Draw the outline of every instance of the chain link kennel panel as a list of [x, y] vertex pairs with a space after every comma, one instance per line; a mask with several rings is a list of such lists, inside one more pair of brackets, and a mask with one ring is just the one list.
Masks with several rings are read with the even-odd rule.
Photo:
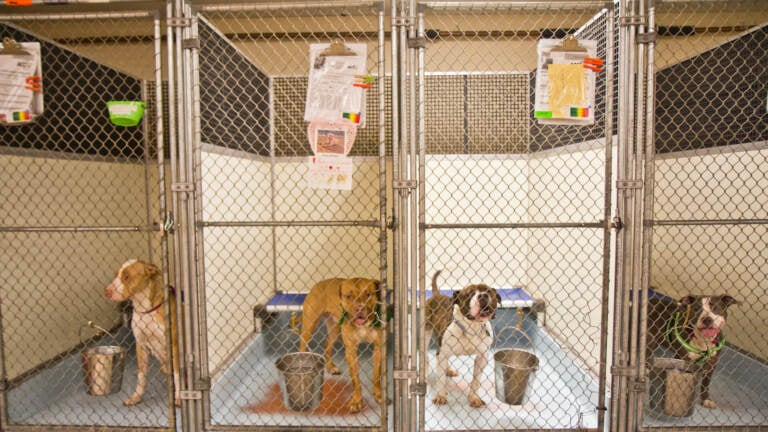
[[[762, 2], [727, 1], [723, 2], [679, 2], [659, 5], [656, 9], [657, 34], [655, 64], [655, 159], [653, 163], [653, 212], [651, 221], [653, 237], [650, 260], [651, 305], [667, 300], [673, 303], [666, 314], [648, 315], [648, 344], [662, 346], [648, 355], [649, 382], [643, 425], [649, 429], [724, 430], [765, 428], [768, 423], [765, 413], [768, 405], [765, 325], [768, 307], [765, 297], [766, 198], [766, 141], [768, 134], [766, 107], [766, 78], [768, 71], [768, 4]], [[668, 357], [689, 359], [691, 366], [662, 370], [668, 378], [660, 382], [654, 361], [663, 362]], [[711, 320], [700, 319], [702, 310], [709, 311]], [[727, 320], [722, 318], [727, 304]]]
[[[374, 357], [372, 343], [359, 346], [359, 377], [364, 402], [357, 410], [348, 406], [354, 390], [342, 342], [336, 344], [332, 356], [342, 373], [336, 375], [320, 370], [321, 386], [288, 388], [289, 373], [281, 372], [298, 348], [305, 297], [314, 284], [326, 279], [360, 277], [381, 280], [384, 234], [380, 216], [385, 202], [381, 113], [382, 49], [378, 40], [382, 30], [380, 3], [330, 2], [326, 5], [283, 5], [205, 6], [199, 11], [201, 152], [200, 157], [201, 207], [205, 292], [205, 344], [212, 386], [210, 393], [210, 427], [246, 426], [259, 428], [292, 427], [383, 428], [386, 408], [375, 400], [372, 391]], [[365, 67], [372, 82], [365, 92], [365, 123], [359, 125], [350, 155], [352, 186], [347, 190], [330, 190], [306, 180], [312, 151], [304, 118], [310, 63], [310, 48], [314, 43], [328, 46], [336, 39], [348, 46], [366, 46]], [[327, 332], [321, 324], [309, 342], [309, 350], [322, 354]], [[288, 400], [289, 395], [314, 399], [313, 391], [322, 392], [307, 410], [298, 409]], [[353, 319], [351, 314], [333, 318], [336, 326]]]
[[[533, 117], [539, 39], [561, 39], [570, 34], [581, 40], [594, 40], [598, 49], [591, 55], [607, 63], [608, 12], [593, 4], [570, 5], [521, 5], [478, 2], [458, 5], [424, 2], [423, 7], [427, 42], [425, 52], [425, 224], [424, 228], [427, 286], [434, 271], [441, 270], [439, 286], [448, 295], [468, 285], [483, 283], [495, 288], [501, 295], [501, 305], [492, 322], [492, 345], [487, 366], [478, 373], [478, 396], [485, 404], [478, 408], [471, 406], [467, 396], [473, 377], [473, 356], [461, 355], [451, 358], [450, 365], [459, 375], [447, 380], [447, 403], [438, 403], [436, 382], [445, 371], [436, 369], [434, 343], [427, 355], [429, 370], [424, 419], [426, 430], [574, 429], [597, 428], [601, 365], [606, 359], [601, 346], [607, 325], [602, 316], [606, 287], [606, 178], [609, 174], [611, 147], [606, 148], [606, 116], [610, 116], [605, 71], [614, 66], [609, 63], [595, 76], [595, 123], [581, 126], [544, 124]], [[535, 355], [538, 363], [526, 381], [525, 398], [504, 398], [504, 378], [499, 377], [494, 357], [509, 358], [512, 351]], [[512, 371], [528, 366], [502, 365]]]
[[[134, 312], [128, 302], [118, 303], [105, 298], [105, 289], [123, 263], [135, 257], [164, 267], [161, 198], [161, 166], [158, 162], [156, 91], [156, 43], [159, 39], [157, 11], [138, 12], [0, 16], [0, 35], [21, 42], [40, 43], [45, 111], [30, 123], [0, 126], [0, 161], [2, 165], [0, 234], [2, 245], [2, 292], [3, 430], [63, 430], [87, 427], [170, 428], [172, 416], [169, 382], [156, 362], [150, 364], [143, 403], [129, 408], [122, 402], [133, 393], [137, 380], [135, 345], [130, 323]], [[110, 122], [107, 101], [145, 101], [144, 117], [137, 126], [117, 126]]]

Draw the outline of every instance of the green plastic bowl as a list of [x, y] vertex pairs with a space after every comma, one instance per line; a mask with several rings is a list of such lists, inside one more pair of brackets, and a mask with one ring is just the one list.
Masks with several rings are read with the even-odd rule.
[[109, 111], [110, 121], [114, 124], [120, 126], [136, 126], [140, 121], [143, 115], [145, 103], [141, 101], [108, 101], [107, 106]]

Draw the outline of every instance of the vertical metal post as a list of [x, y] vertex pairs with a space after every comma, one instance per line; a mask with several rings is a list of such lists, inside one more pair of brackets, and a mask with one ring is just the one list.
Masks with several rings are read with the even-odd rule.
[[199, 77], [200, 73], [199, 56], [199, 41], [198, 20], [193, 12], [191, 4], [187, 3], [185, 7], [185, 15], [191, 24], [187, 29], [187, 39], [192, 42], [186, 49], [190, 64], [190, 68], [187, 75], [190, 98], [189, 105], [190, 111], [190, 148], [192, 152], [189, 170], [193, 187], [191, 209], [191, 218], [190, 233], [192, 237], [191, 266], [195, 271], [193, 281], [194, 302], [191, 306], [194, 310], [191, 315], [193, 327], [192, 340], [195, 355], [192, 377], [193, 386], [192, 391], [196, 423], [201, 429], [206, 421], [208, 411], [205, 407], [208, 400], [209, 385], [207, 332], [205, 331], [206, 311], [204, 260], [205, 252], [204, 248], [203, 227], [197, 221], [202, 218], [202, 182], [201, 141], [202, 133], [200, 109], [200, 92]]
[[[378, 76], [378, 94], [379, 160], [379, 240], [380, 258], [379, 262], [380, 278], [383, 287], [381, 303], [385, 309], [389, 306], [387, 302], [388, 289], [387, 224], [387, 214], [386, 135], [385, 125], [386, 121], [385, 110], [386, 105], [385, 96], [385, 46], [384, 11], [380, 9], [378, 19], [378, 66], [377, 70]], [[382, 349], [382, 371], [381, 384], [383, 399], [388, 399], [388, 359], [388, 343], [384, 343]], [[388, 406], [386, 402], [380, 406], [381, 429], [386, 431], [388, 423]], [[384, 320], [385, 336], [388, 342], [389, 329], [390, 323]], [[385, 310], [381, 316], [388, 316]]]
[[[647, 30], [644, 35], [644, 41], [647, 45], [646, 56], [646, 79], [645, 110], [646, 126], [643, 130], [643, 139], [645, 147], [644, 169], [643, 232], [641, 296], [642, 301], [637, 305], [640, 310], [640, 321], [638, 327], [638, 345], [637, 355], [639, 366], [637, 373], [637, 382], [646, 382], [646, 370], [644, 366], [647, 360], [645, 353], [645, 348], [647, 344], [647, 302], [650, 279], [652, 251], [653, 227], [650, 223], [653, 219], [654, 182], [655, 174], [655, 85], [654, 73], [655, 67], [654, 61], [655, 49], [655, 8], [653, 0], [649, 0], [647, 12], [648, 20]], [[643, 420], [643, 398], [638, 398], [635, 407], [637, 418], [636, 429], [642, 428]]]
[[[161, 225], [161, 251], [160, 256], [164, 287], [170, 285], [170, 279], [168, 257], [168, 233], [166, 223], [168, 219], [166, 199], [164, 128], [162, 70], [162, 50], [160, 24], [159, 17], [157, 13], [154, 18], [154, 48], [155, 74], [155, 129], [157, 150], [158, 178], [157, 182], [158, 190], [158, 214]], [[167, 385], [168, 415], [168, 422], [171, 428], [176, 428], [176, 414], [174, 402], [175, 396], [175, 384], [174, 379], [169, 379]], [[166, 333], [166, 346], [172, 346], [172, 326], [170, 320], [171, 315], [170, 310], [177, 305], [165, 301], [164, 305]], [[174, 357], [179, 354], [171, 351], [166, 364], [168, 370], [173, 371]], [[165, 296], [167, 301], [168, 292], [166, 291]], [[148, 201], [148, 212], [151, 206]], [[151, 242], [149, 248], [150, 252], [152, 248]]]
[[[405, 321], [403, 314], [404, 298], [403, 284], [401, 278], [402, 261], [401, 246], [403, 242], [402, 229], [402, 224], [400, 220], [402, 201], [397, 191], [393, 189], [393, 208], [392, 212], [394, 220], [393, 233], [393, 284], [395, 317], [394, 324], [394, 342], [393, 365], [394, 371], [402, 370], [403, 337], [401, 336]], [[393, 184], [400, 179], [401, 174], [400, 153], [400, 117], [401, 109], [400, 104], [401, 90], [399, 86], [402, 67], [399, 54], [400, 24], [397, 19], [402, 9], [402, 0], [391, 1], [391, 56], [392, 120]], [[394, 431], [402, 431], [406, 410], [401, 404], [403, 399], [402, 382], [394, 379]]]
[[627, 374], [629, 355], [629, 296], [632, 290], [632, 249], [634, 245], [632, 235], [634, 221], [632, 219], [633, 212], [632, 199], [633, 191], [631, 186], [632, 134], [632, 117], [634, 85], [634, 29], [632, 22], [635, 15], [635, 3], [630, 0], [620, 0], [619, 29], [619, 66], [617, 176], [617, 218], [620, 223], [616, 238], [616, 261], [614, 311], [615, 311], [614, 324], [611, 406], [611, 431], [624, 432], [627, 426], [627, 399], [628, 385]]
[[418, 396], [418, 431], [423, 432], [425, 425], [425, 401], [427, 381], [426, 373], [428, 360], [427, 355], [429, 341], [425, 338], [425, 304], [426, 300], [425, 263], [425, 232], [423, 228], [425, 221], [425, 158], [426, 154], [425, 131], [425, 101], [424, 38], [424, 13], [418, 13], [418, 22], [417, 39], [419, 43], [417, 47], [417, 61], [416, 68], [418, 81], [417, 106], [416, 106], [418, 138], [418, 223], [416, 232], [418, 240], [418, 279], [419, 285], [418, 298], [412, 303], [422, 305], [418, 312], [418, 326], [414, 325], [417, 330], [419, 365], [418, 385], [421, 390]]
[[615, 58], [614, 54], [615, 14], [615, 7], [609, 7], [606, 12], [606, 35], [605, 104], [604, 124], [605, 142], [604, 188], [603, 239], [602, 291], [601, 322], [606, 328], [601, 332], [600, 345], [600, 355], [597, 412], [597, 430], [603, 430], [605, 421], [605, 391], [607, 379], [607, 371], [606, 362], [602, 360], [607, 358], [609, 312], [610, 288], [611, 242], [612, 182], [613, 143], [614, 126], [613, 122], [614, 80]]

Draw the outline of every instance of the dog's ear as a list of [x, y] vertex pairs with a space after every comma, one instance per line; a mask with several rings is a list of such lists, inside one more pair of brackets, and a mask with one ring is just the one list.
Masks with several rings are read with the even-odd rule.
[[739, 303], [736, 299], [729, 295], [725, 294], [724, 294], [720, 296], [720, 298], [722, 302], [725, 306], [730, 306], [734, 304], [739, 304]]
[[147, 263], [145, 266], [145, 270], [146, 274], [150, 277], [153, 277], [161, 274], [161, 270], [157, 266], [153, 264]]
[[695, 296], [689, 295], [687, 295], [679, 300], [679, 303], [683, 305], [690, 305], [694, 303], [696, 299]]
[[502, 300], [498, 290], [491, 288], [496, 298], [497, 304], [496, 302], [496, 307], [491, 318], [493, 319], [496, 317], [496, 313], [501, 306]]

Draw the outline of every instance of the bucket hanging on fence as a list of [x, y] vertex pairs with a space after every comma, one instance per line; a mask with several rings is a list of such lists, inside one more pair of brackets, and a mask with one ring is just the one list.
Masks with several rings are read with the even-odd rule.
[[693, 414], [698, 394], [700, 379], [700, 367], [690, 361], [672, 358], [653, 358], [652, 365], [649, 375], [649, 406], [652, 411], [676, 417], [687, 417]]
[[322, 355], [306, 352], [296, 352], [284, 355], [276, 360], [276, 366], [283, 376], [280, 385], [284, 404], [286, 408], [296, 411], [310, 411], [315, 409], [321, 402], [323, 395], [322, 389], [324, 377], [325, 361]]
[[[104, 345], [86, 348], [81, 353], [83, 369], [87, 393], [93, 395], [105, 395], [119, 392], [121, 388], [124, 369], [126, 352], [121, 346]], [[97, 334], [104, 333], [112, 337], [111, 333], [105, 329], [93, 323], [93, 321], [89, 321], [80, 327], [78, 334], [81, 344], [83, 344], [82, 337], [82, 332], [83, 328], [88, 327], [95, 329]]]
[[[519, 405], [523, 403], [528, 391], [528, 387], [531, 377], [538, 368], [539, 360], [535, 354], [524, 350], [511, 348], [497, 351], [494, 355], [495, 383], [496, 396], [502, 402], [513, 405]], [[514, 329], [521, 332], [528, 340], [533, 349], [533, 342], [527, 334], [520, 329], [522, 322], [522, 316], [521, 321]]]
[[105, 395], [117, 392], [121, 389], [125, 360], [125, 349], [119, 346], [98, 346], [85, 349], [82, 353], [84, 375], [88, 394], [95, 395]]

